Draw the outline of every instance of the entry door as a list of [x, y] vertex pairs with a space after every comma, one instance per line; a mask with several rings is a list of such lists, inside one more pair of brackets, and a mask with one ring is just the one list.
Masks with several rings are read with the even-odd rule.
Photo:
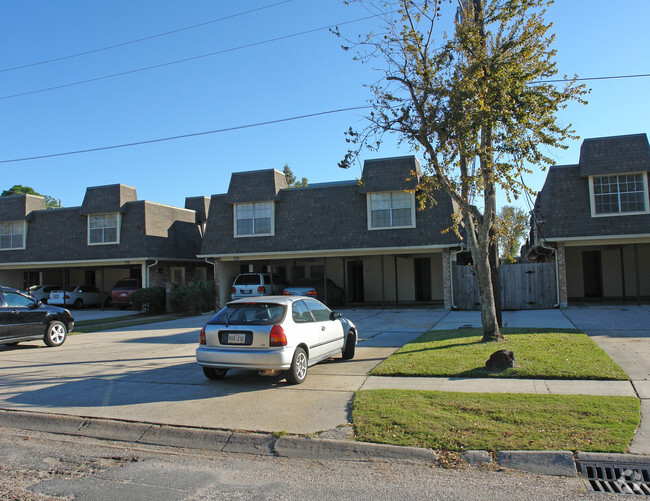
[[348, 283], [347, 283], [349, 294], [349, 301], [354, 303], [363, 302], [364, 300], [363, 261], [348, 261], [347, 265], [348, 277]]
[[432, 296], [431, 293], [431, 262], [430, 258], [416, 258], [414, 261], [414, 272], [415, 294], [415, 299], [418, 301], [430, 301]]
[[603, 297], [602, 272], [601, 251], [583, 251], [582, 254], [584, 288], [584, 296], [587, 298], [598, 298]]

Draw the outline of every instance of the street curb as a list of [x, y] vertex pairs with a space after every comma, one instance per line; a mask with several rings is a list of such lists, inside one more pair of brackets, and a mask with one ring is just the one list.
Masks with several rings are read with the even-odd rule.
[[616, 464], [621, 466], [630, 465], [638, 466], [639, 465], [650, 467], [650, 456], [644, 455], [605, 453], [594, 453], [578, 452], [576, 455], [576, 462], [587, 462]]
[[433, 462], [437, 460], [438, 454], [433, 450], [419, 448], [360, 442], [332, 440], [328, 439], [308, 438], [296, 436], [283, 436], [277, 439], [274, 447], [277, 454], [281, 456], [308, 459], [354, 459], [358, 460], [375, 459], [401, 459]]
[[[92, 417], [84, 417], [18, 410], [0, 409], [0, 426], [23, 430], [128, 442], [141, 445], [154, 445], [233, 453], [312, 459], [383, 460], [403, 460], [436, 463], [439, 453], [430, 449], [383, 444], [314, 438], [291, 435], [278, 436], [274, 434], [169, 425]], [[571, 477], [577, 477], [576, 461], [609, 462], [620, 464], [650, 464], [650, 456], [627, 454], [577, 453], [576, 459], [571, 451], [499, 451], [496, 456], [496, 463], [502, 467], [538, 474]], [[465, 451], [461, 457], [470, 464], [493, 463], [492, 455], [487, 451]]]
[[525, 471], [532, 473], [555, 476], [577, 477], [577, 472], [574, 457], [572, 452], [566, 451], [501, 451], [497, 453], [497, 462], [503, 467]]

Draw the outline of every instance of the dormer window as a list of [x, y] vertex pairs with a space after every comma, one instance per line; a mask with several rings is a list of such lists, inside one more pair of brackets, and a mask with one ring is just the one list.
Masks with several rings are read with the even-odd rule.
[[0, 223], [0, 250], [21, 249], [25, 249], [26, 221], [12, 221], [10, 222], [6, 222]]
[[415, 199], [413, 193], [402, 191], [389, 191], [391, 192], [370, 193], [367, 198], [368, 210], [368, 229], [409, 228], [415, 227]]
[[633, 174], [594, 176], [590, 178], [592, 201], [592, 216], [601, 216], [623, 214], [648, 213], [647, 195], [648, 190], [646, 174], [642, 173], [631, 173]]
[[274, 226], [273, 217], [274, 207], [272, 202], [257, 202], [253, 203], [242, 203], [234, 205], [234, 229], [236, 237], [259, 236], [266, 236], [274, 234]]
[[88, 245], [115, 244], [119, 243], [119, 237], [120, 213], [107, 213], [109, 214], [88, 215]]

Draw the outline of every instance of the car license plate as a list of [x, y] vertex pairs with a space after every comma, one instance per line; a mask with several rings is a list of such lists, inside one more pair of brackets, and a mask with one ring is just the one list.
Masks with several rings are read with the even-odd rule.
[[127, 295], [127, 293], [121, 293], [121, 297], [126, 297]]
[[243, 294], [249, 294], [253, 291], [249, 289], [248, 290], [242, 289], [241, 292]]
[[244, 333], [229, 333], [228, 336], [228, 344], [245, 344], [246, 340], [246, 334]]

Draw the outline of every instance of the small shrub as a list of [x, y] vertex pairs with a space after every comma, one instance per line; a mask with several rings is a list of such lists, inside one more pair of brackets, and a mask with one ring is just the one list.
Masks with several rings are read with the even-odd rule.
[[208, 311], [214, 309], [216, 294], [215, 285], [213, 281], [207, 281], [205, 282], [194, 282], [187, 285], [178, 287], [172, 292], [171, 301], [171, 305], [174, 312], [192, 314], [196, 314]]
[[130, 297], [132, 305], [138, 310], [146, 310], [151, 313], [160, 313], [165, 311], [165, 294], [164, 289], [157, 287], [150, 287], [148, 288], [143, 288], [133, 291]]

